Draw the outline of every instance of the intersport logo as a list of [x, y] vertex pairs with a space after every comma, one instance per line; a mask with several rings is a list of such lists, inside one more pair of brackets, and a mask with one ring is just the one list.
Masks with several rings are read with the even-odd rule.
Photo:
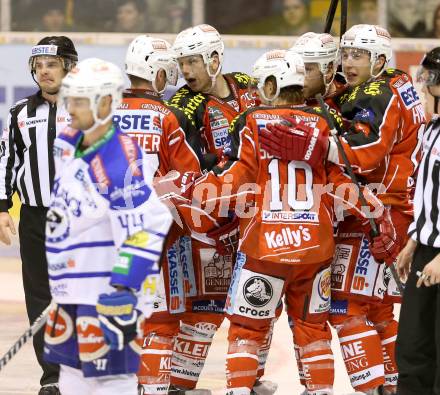
[[282, 247], [290, 245], [296, 247], [300, 246], [303, 241], [309, 241], [311, 238], [309, 228], [300, 225], [297, 230], [293, 230], [289, 227], [285, 227], [279, 232], [274, 231], [270, 232], [265, 232], [264, 236], [266, 240], [267, 246], [270, 248], [275, 248]]

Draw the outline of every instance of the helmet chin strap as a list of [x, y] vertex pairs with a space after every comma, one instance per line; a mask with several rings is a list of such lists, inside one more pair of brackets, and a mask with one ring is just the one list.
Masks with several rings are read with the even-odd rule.
[[158, 87], [157, 89], [155, 78], [152, 82], [152, 86], [154, 91], [159, 95], [162, 96], [166, 89], [166, 83], [163, 89], [162, 90], [158, 90]]
[[85, 134], [83, 135], [87, 135], [91, 133], [96, 130], [99, 126], [101, 126], [105, 124], [111, 119], [113, 115], [111, 111], [108, 115], [108, 116], [103, 119], [99, 119], [97, 115], [96, 111], [93, 111], [94, 124], [89, 128], [81, 131]]
[[162, 90], [158, 90], [156, 83], [156, 79], [159, 72], [160, 71], [157, 71], [155, 76], [154, 79], [151, 80], [153, 89], [158, 95], [162, 96], [166, 89], [167, 85], [167, 83], [165, 83], [164, 88]]
[[212, 92], [213, 89], [215, 85], [217, 76], [218, 76], [221, 70], [221, 65], [220, 65], [215, 73], [211, 73], [210, 70], [210, 64], [209, 60], [207, 64], [206, 62], [206, 68], [208, 75], [211, 79], [211, 85], [208, 91], [206, 92], [208, 93]]
[[378, 74], [373, 74], [374, 65], [378, 58], [373, 62], [371, 62], [370, 69], [370, 76], [371, 74], [370, 80], [375, 79], [381, 75], [385, 70], [388, 63], [389, 62], [385, 61], [383, 66], [381, 70], [380, 70]]
[[266, 97], [265, 93], [263, 89], [263, 88], [258, 87], [259, 93], [262, 98], [270, 105], [272, 105], [272, 102], [276, 100], [278, 98], [280, 89], [278, 88], [278, 84], [277, 86], [277, 90], [272, 98], [270, 98]]
[[335, 72], [333, 75], [331, 79], [327, 84], [326, 79], [325, 73], [324, 75], [322, 72], [323, 80], [323, 81], [325, 88], [324, 96], [328, 94], [329, 90], [329, 89], [331, 85], [334, 80], [335, 76]]

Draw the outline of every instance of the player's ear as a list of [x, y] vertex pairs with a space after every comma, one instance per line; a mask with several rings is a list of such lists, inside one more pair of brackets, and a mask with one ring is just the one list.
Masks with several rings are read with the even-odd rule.
[[102, 117], [103, 116], [105, 117], [111, 110], [112, 97], [109, 95], [108, 95], [101, 97], [101, 98], [98, 104], [98, 116]]
[[325, 73], [325, 78], [327, 82], [331, 81], [335, 72], [336, 72], [334, 62], [330, 62], [327, 66], [326, 75]]
[[377, 59], [374, 67], [377, 72], [375, 72], [375, 74], [383, 69], [385, 65], [386, 59], [384, 55], [379, 55]]
[[211, 70], [211, 71], [215, 73], [218, 69], [220, 65], [219, 64], [219, 57], [217, 53], [218, 52], [213, 52], [210, 58], [209, 59], [208, 64]]
[[277, 89], [277, 85], [276, 80], [273, 76], [271, 76], [266, 79], [265, 84], [267, 88], [269, 95], [268, 97], [271, 97], [275, 95]]
[[160, 69], [157, 74], [157, 76], [158, 80], [162, 82], [166, 80], [166, 73], [164, 69]]

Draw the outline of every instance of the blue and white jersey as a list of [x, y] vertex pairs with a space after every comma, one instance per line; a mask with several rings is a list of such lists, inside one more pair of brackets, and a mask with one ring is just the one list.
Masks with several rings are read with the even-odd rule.
[[82, 152], [78, 149], [83, 136], [82, 132], [67, 128], [55, 141], [54, 147], [56, 174], [46, 225], [46, 245], [50, 288], [54, 302], [68, 304], [96, 304], [99, 294], [114, 291], [113, 285], [121, 285], [139, 290], [143, 281], [150, 275], [158, 276], [158, 261], [161, 255], [163, 242], [172, 221], [170, 212], [159, 200], [149, 181], [152, 177], [143, 153], [136, 143], [128, 136], [112, 127], [103, 138]]

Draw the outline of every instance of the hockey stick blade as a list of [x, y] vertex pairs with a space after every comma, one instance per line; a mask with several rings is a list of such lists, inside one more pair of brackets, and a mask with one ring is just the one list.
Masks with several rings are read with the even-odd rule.
[[51, 305], [49, 305], [34, 322], [14, 344], [4, 355], [0, 360], [0, 372], [4, 368], [7, 363], [13, 358], [26, 342], [36, 334], [45, 324], [47, 320], [51, 307]]

